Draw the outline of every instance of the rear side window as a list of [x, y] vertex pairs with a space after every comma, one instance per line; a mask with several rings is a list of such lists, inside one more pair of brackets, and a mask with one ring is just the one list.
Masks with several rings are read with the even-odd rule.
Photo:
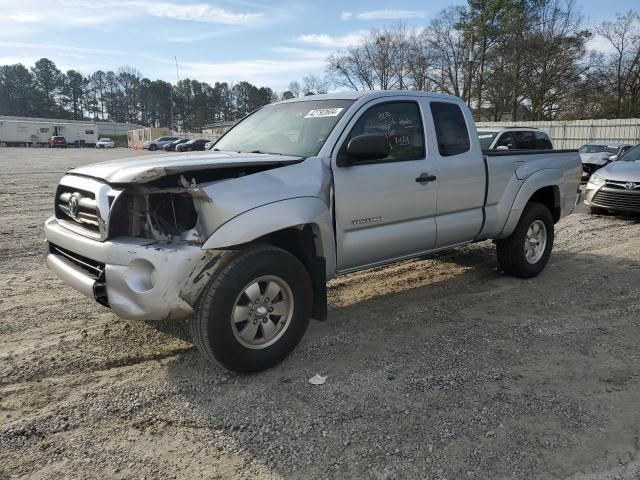
[[519, 149], [532, 150], [536, 149], [536, 145], [534, 133], [530, 131], [516, 131], [514, 133], [516, 144], [516, 148]]
[[350, 133], [349, 139], [362, 134], [380, 133], [386, 135], [391, 145], [391, 153], [384, 161], [405, 161], [423, 159], [425, 156], [424, 137], [419, 108], [415, 102], [395, 102], [380, 104], [369, 108], [357, 121]]
[[546, 133], [542, 132], [535, 132], [535, 149], [550, 150], [553, 148], [550, 140]]
[[430, 106], [434, 123], [439, 152], [442, 157], [461, 154], [470, 150], [470, 141], [466, 123], [462, 111], [458, 105], [452, 103], [442, 102], [431, 102]]
[[512, 132], [504, 132], [500, 137], [496, 143], [494, 148], [503, 147], [505, 147], [509, 149], [513, 149], [514, 147], [514, 142]]

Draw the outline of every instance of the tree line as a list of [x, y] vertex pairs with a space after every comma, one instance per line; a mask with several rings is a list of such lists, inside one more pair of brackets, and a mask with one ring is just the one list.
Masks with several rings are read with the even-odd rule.
[[[583, 20], [574, 0], [468, 0], [465, 6], [447, 8], [441, 12], [422, 30], [410, 30], [402, 25], [371, 31], [361, 43], [337, 52], [330, 56], [327, 63], [327, 74], [335, 85], [357, 90], [378, 89], [409, 89], [442, 92], [462, 97], [477, 114], [496, 120], [506, 117], [516, 120], [519, 107], [527, 107], [533, 120], [559, 119], [640, 117], [640, 17], [633, 11], [617, 15], [614, 20], [603, 22], [591, 30], [583, 27]], [[589, 49], [588, 42], [596, 35], [607, 54]]]
[[231, 85], [225, 82], [217, 82], [213, 85], [196, 80], [184, 79], [174, 84], [161, 80], [150, 80], [132, 67], [122, 67], [117, 72], [100, 70], [86, 76], [74, 70], [61, 72], [52, 60], [41, 58], [30, 69], [21, 64], [0, 66], [0, 115], [72, 119], [77, 120], [88, 119], [135, 123], [153, 127], [171, 127], [186, 131], [196, 130], [209, 123], [237, 120], [251, 111], [277, 99], [277, 95], [268, 87], [258, 87], [244, 81]]
[[[463, 98], [479, 118], [498, 120], [505, 118], [520, 119], [517, 112], [524, 107], [532, 120], [640, 117], [640, 16], [633, 10], [590, 28], [584, 28], [583, 19], [574, 0], [467, 0], [467, 5], [444, 9], [422, 29], [410, 29], [401, 24], [371, 31], [357, 44], [331, 54], [327, 59], [326, 76], [310, 75], [290, 83], [288, 89], [279, 95], [267, 87], [257, 87], [245, 81], [234, 84], [216, 82], [212, 85], [192, 79], [181, 80], [174, 84], [161, 80], [150, 80], [132, 67], [84, 75], [72, 69], [62, 73], [50, 59], [39, 59], [30, 69], [21, 64], [0, 66], [0, 115], [109, 120], [190, 130], [196, 130], [209, 123], [235, 120], [258, 107], [279, 99], [288, 99], [343, 88], [359, 90], [386, 89], [409, 89], [448, 93]], [[589, 48], [589, 43], [596, 35], [602, 48], [597, 51]]]

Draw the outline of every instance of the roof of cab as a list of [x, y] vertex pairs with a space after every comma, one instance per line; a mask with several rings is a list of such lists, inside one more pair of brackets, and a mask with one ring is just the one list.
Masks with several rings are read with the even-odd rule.
[[288, 103], [304, 101], [331, 100], [358, 100], [364, 98], [375, 98], [396, 96], [419, 97], [427, 97], [438, 98], [446, 100], [452, 100], [461, 101], [461, 98], [451, 95], [433, 92], [398, 90], [375, 90], [357, 91], [350, 90], [325, 94], [311, 95], [282, 101], [277, 103]]

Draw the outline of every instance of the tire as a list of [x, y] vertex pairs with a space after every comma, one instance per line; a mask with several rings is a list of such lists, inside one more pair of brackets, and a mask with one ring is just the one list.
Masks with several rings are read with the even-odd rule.
[[[554, 238], [554, 224], [551, 212], [545, 205], [531, 201], [526, 206], [514, 231], [508, 238], [496, 240], [497, 253], [499, 268], [505, 273], [520, 278], [531, 278], [537, 276], [545, 267], [551, 254]], [[527, 238], [531, 227], [533, 234], [531, 243], [527, 244]], [[544, 235], [544, 248], [540, 247], [542, 235]], [[538, 232], [543, 231], [540, 235], [536, 234], [536, 225]], [[529, 259], [525, 250], [529, 252]], [[532, 242], [538, 240], [537, 244]]]
[[158, 147], [156, 146], [158, 145], [152, 144], [149, 146], [149, 150], [152, 151], [156, 151]]
[[[306, 331], [312, 311], [312, 287], [308, 272], [298, 259], [284, 250], [268, 245], [255, 245], [233, 253], [217, 270], [198, 300], [191, 324], [191, 333], [196, 347], [206, 359], [218, 362], [228, 369], [239, 372], [254, 372], [267, 369], [279, 363], [293, 351]], [[267, 298], [269, 291], [278, 293], [271, 299]], [[257, 294], [254, 285], [259, 282]], [[269, 332], [264, 330], [268, 324]], [[289, 297], [289, 303], [284, 302]]]

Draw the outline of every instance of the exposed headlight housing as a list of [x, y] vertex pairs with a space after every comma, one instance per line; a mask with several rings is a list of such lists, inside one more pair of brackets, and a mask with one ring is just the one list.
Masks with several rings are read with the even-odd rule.
[[593, 173], [590, 177], [588, 183], [594, 186], [600, 186], [605, 184], [606, 182], [605, 178], [600, 175], [596, 173]]
[[192, 197], [186, 193], [160, 192], [124, 192], [115, 204], [110, 214], [110, 237], [125, 236], [139, 237], [160, 240], [173, 240], [190, 238], [197, 221], [197, 214]]

